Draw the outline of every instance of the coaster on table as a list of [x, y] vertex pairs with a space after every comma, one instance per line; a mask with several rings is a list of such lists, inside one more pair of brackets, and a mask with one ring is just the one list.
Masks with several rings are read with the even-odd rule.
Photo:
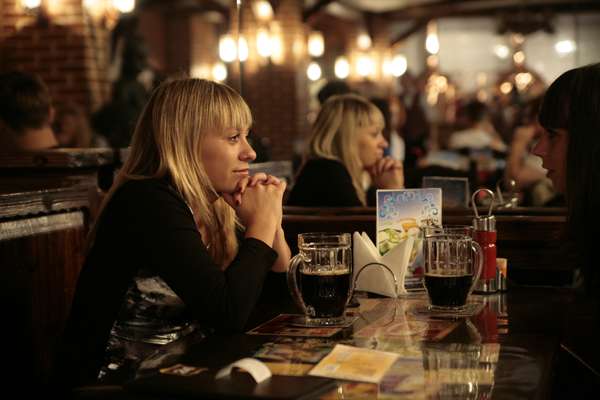
[[412, 308], [411, 312], [416, 316], [428, 316], [438, 318], [463, 318], [473, 316], [478, 314], [482, 309], [485, 304], [477, 302], [473, 302], [471, 303], [467, 303], [464, 308], [453, 310], [440, 309], [427, 304], [420, 304]]
[[295, 318], [288, 323], [293, 326], [315, 328], [323, 328], [332, 327], [343, 328], [351, 326], [358, 318], [357, 316], [350, 316], [346, 315], [339, 323], [325, 325], [314, 322], [308, 321], [306, 317], [302, 315], [300, 315]]

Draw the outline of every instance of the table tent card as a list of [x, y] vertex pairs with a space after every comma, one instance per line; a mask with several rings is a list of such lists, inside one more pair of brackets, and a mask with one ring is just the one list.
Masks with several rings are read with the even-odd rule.
[[429, 225], [442, 225], [442, 190], [438, 188], [427, 188], [425, 189], [377, 190], [377, 197], [376, 239], [378, 252], [383, 257], [399, 245], [413, 237], [413, 242], [410, 250], [408, 264], [405, 275], [404, 284], [404, 289], [409, 290], [422, 289], [423, 261], [422, 249], [423, 237], [421, 227]]

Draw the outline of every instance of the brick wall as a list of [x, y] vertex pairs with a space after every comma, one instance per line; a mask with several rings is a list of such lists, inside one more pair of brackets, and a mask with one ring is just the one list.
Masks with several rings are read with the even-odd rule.
[[107, 77], [109, 31], [102, 23], [94, 20], [82, 6], [82, 0], [65, 0], [50, 2], [43, 12], [48, 17], [44, 20], [23, 9], [19, 0], [0, 0], [0, 70], [16, 69], [39, 74], [49, 87], [54, 102], [58, 105], [67, 102], [73, 102], [79, 104], [89, 111], [95, 110], [108, 98], [110, 86]]
[[[255, 19], [249, 4], [245, 4], [242, 13], [242, 22], [241, 31], [249, 40], [249, 59], [243, 65], [241, 93], [251, 108], [254, 118], [254, 131], [256, 135], [268, 138], [270, 142], [272, 160], [291, 160], [293, 140], [307, 132], [308, 128], [307, 118], [308, 92], [306, 69], [308, 62], [304, 46], [306, 38], [305, 26], [302, 21], [302, 3], [295, 0], [280, 0], [275, 10], [274, 20], [270, 23], [271, 33], [278, 32], [282, 42], [282, 53], [280, 58], [264, 59], [257, 54], [254, 42], [259, 24]], [[229, 66], [230, 78], [228, 82], [239, 91], [239, 72], [235, 66]], [[235, 28], [236, 14], [232, 11], [232, 24]]]

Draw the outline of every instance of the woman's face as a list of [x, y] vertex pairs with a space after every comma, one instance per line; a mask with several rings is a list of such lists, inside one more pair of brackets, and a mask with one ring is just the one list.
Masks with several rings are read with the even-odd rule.
[[249, 175], [249, 163], [256, 158], [256, 154], [247, 141], [248, 131], [240, 131], [232, 128], [228, 128], [220, 132], [208, 132], [202, 143], [201, 157], [205, 170], [213, 186], [218, 193], [234, 193], [237, 183], [244, 177]]
[[357, 136], [358, 138], [358, 148], [359, 156], [364, 168], [368, 168], [374, 165], [379, 159], [383, 158], [384, 149], [388, 147], [388, 144], [383, 135], [382, 130], [376, 125], [369, 125], [367, 126], [358, 128]]
[[539, 138], [538, 142], [533, 149], [533, 153], [539, 156], [543, 159], [543, 167], [548, 170], [547, 176], [552, 180], [555, 190], [564, 194], [566, 191], [566, 165], [568, 142], [568, 132], [564, 129], [554, 129], [548, 130], [544, 129]]

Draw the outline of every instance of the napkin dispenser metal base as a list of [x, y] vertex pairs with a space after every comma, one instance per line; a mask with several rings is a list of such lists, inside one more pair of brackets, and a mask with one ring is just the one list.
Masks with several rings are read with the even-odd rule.
[[362, 266], [358, 271], [355, 276], [353, 284], [353, 288], [355, 287], [362, 272], [368, 268], [368, 267], [377, 266], [383, 267], [386, 271], [390, 273], [393, 279], [396, 297], [402, 292], [401, 288], [399, 287], [399, 283], [395, 273], [386, 265], [382, 263], [376, 262], [371, 262]]

